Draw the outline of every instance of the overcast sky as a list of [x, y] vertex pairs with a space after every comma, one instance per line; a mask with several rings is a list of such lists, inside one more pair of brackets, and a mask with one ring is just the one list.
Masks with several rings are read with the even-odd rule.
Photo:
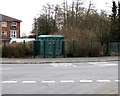
[[[62, 0], [0, 0], [0, 13], [8, 16], [16, 18], [22, 20], [21, 27], [21, 34], [22, 32], [21, 36], [24, 32], [25, 34], [29, 34], [32, 29], [32, 26], [34, 17], [35, 17], [39, 14], [41, 9], [42, 9], [42, 6], [49, 2], [51, 4], [60, 4], [64, 1]], [[111, 8], [110, 8], [112, 5], [112, 0], [91, 0], [91, 1], [95, 4], [96, 8], [100, 10], [103, 9], [108, 11], [106, 12], [110, 12]], [[84, 0], [83, 1], [85, 2], [85, 6], [88, 7], [88, 3], [90, 0]], [[66, 0], [70, 3], [73, 1], [71, 0]]]

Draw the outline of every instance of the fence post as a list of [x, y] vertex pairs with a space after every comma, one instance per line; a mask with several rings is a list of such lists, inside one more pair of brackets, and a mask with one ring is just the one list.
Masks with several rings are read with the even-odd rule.
[[33, 41], [33, 45], [34, 47], [33, 48], [34, 52], [33, 50], [34, 55], [34, 59], [36, 55], [36, 47], [35, 49], [36, 45], [35, 45], [37, 41]]
[[55, 58], [56, 52], [56, 41], [54, 41], [53, 48], [53, 58]]
[[23, 42], [23, 58], [25, 58], [25, 39]]
[[6, 41], [4, 39], [4, 45], [3, 56], [6, 57]]
[[120, 50], [119, 41], [118, 44], [118, 56], [120, 56]]
[[109, 54], [109, 41], [107, 39], [106, 44], [106, 49], [105, 56], [108, 56]]
[[73, 48], [72, 55], [75, 56], [76, 54], [76, 44], [74, 39], [72, 43], [73, 44]]
[[44, 40], [44, 58], [46, 58], [46, 51], [45, 53], [46, 49], [46, 47], [45, 49], [46, 45], [45, 43], [46, 43]]
[[93, 45], [93, 41], [91, 40], [90, 39], [90, 44], [89, 55], [90, 57], [93, 56], [92, 51], [93, 47], [92, 49]]
[[66, 56], [66, 52], [65, 47], [66, 47], [65, 43], [66, 41], [64, 39], [63, 44], [63, 54], [65, 59]]

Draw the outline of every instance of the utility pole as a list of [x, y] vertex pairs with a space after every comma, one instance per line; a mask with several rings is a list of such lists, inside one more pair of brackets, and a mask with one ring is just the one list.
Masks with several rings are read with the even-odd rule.
[[38, 28], [37, 19], [35, 17], [35, 30], [36, 40], [38, 40]]

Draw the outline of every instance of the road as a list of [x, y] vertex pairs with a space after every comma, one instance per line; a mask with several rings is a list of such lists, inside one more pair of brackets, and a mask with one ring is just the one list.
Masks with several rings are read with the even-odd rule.
[[5, 94], [117, 94], [118, 92], [118, 82], [119, 84], [118, 75], [118, 62], [116, 61], [111, 61], [107, 62], [91, 62], [71, 63], [59, 63], [39, 64], [3, 64], [1, 69], [0, 70], [2, 70], [2, 93]]

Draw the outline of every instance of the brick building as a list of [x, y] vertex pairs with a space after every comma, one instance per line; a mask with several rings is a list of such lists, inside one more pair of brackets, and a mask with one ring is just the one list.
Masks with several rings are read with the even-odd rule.
[[0, 14], [0, 39], [3, 40], [10, 40], [12, 38], [20, 38], [20, 26], [21, 20], [16, 19], [2, 14]]

